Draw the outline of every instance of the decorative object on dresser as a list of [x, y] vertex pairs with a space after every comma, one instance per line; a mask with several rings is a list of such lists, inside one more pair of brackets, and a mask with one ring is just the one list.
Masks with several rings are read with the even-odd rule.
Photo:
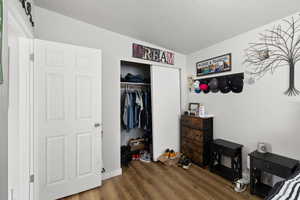
[[[242, 178], [242, 149], [243, 145], [224, 140], [220, 139], [215, 139], [217, 140], [214, 140], [211, 146], [211, 156], [210, 167], [210, 171], [219, 175], [231, 181], [235, 181], [241, 178]], [[225, 166], [221, 164], [222, 156], [225, 156], [230, 157], [231, 161], [231, 168]]]
[[270, 174], [278, 176], [285, 179], [288, 178], [296, 171], [299, 161], [278, 155], [271, 153], [260, 153], [257, 151], [255, 151], [249, 154], [250, 158], [250, 192], [261, 197], [266, 197], [272, 188], [272, 187], [262, 183], [261, 178], [262, 172], [266, 172]]
[[213, 117], [207, 118], [202, 118], [193, 116], [189, 116], [183, 115], [181, 118], [181, 152], [191, 159], [193, 163], [194, 163], [202, 167], [209, 165], [210, 155], [210, 145], [213, 139]]
[[200, 104], [198, 103], [189, 103], [189, 109], [190, 115], [198, 116]]

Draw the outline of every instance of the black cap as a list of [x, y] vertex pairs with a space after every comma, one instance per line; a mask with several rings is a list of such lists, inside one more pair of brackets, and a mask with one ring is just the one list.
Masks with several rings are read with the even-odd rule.
[[215, 78], [211, 79], [211, 80], [208, 85], [209, 85], [210, 90], [214, 93], [215, 93], [219, 92], [218, 79], [216, 78]]
[[231, 89], [230, 86], [230, 81], [226, 78], [220, 78], [218, 82], [220, 91], [223, 93], [229, 93]]
[[230, 81], [230, 87], [232, 91], [232, 92], [237, 93], [241, 93], [243, 90], [244, 83], [242, 77], [236, 76], [235, 76], [231, 78]]

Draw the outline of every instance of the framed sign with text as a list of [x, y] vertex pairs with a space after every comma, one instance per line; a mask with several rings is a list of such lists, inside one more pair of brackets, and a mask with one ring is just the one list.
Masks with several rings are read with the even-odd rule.
[[196, 63], [197, 76], [203, 76], [218, 73], [226, 72], [231, 71], [232, 67], [232, 62], [231, 53], [230, 53], [223, 55], [212, 58], [198, 62], [199, 63]]
[[174, 53], [168, 51], [164, 51], [159, 49], [149, 47], [137, 44], [134, 43], [132, 47], [133, 53], [133, 57], [136, 58], [152, 61], [166, 64], [173, 65], [174, 65]]

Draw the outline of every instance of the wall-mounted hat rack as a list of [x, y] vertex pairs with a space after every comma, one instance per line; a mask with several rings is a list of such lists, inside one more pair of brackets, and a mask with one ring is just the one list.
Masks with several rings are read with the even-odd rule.
[[201, 82], [201, 81], [205, 81], [208, 82], [212, 79], [215, 78], [219, 79], [224, 78], [229, 79], [233, 77], [239, 77], [243, 79], [244, 79], [244, 73], [234, 73], [236, 74], [231, 74], [219, 76], [212, 76], [205, 78], [194, 78], [194, 81], [198, 81], [197, 80]]
[[231, 92], [231, 91], [235, 93], [240, 93], [243, 91], [244, 81], [244, 73], [234, 73], [236, 74], [231, 74], [219, 76], [212, 76], [205, 78], [196, 78], [194, 79], [194, 83], [193, 85], [195, 93], [202, 93], [202, 92], [206, 94], [211, 92], [214, 93], [220, 92], [224, 94]]

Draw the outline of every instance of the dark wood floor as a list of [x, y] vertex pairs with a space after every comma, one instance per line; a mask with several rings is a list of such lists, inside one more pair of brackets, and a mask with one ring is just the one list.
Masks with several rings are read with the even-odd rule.
[[231, 183], [220, 177], [209, 172], [209, 171], [193, 165], [189, 170], [185, 170], [178, 167], [168, 167], [159, 163], [144, 163], [137, 161], [131, 163], [129, 168], [123, 169], [123, 175], [104, 181], [102, 187], [62, 199], [65, 200], [141, 200], [145, 199], [150, 200], [260, 200], [260, 198], [250, 195], [247, 191], [241, 194], [233, 191], [233, 187]]

